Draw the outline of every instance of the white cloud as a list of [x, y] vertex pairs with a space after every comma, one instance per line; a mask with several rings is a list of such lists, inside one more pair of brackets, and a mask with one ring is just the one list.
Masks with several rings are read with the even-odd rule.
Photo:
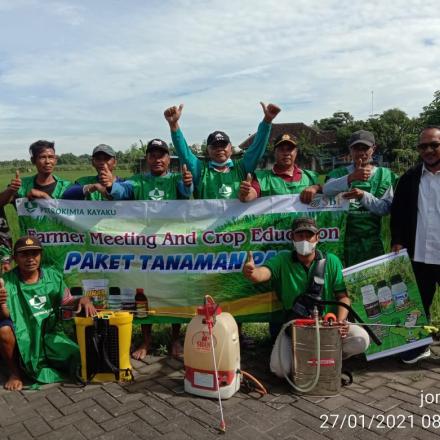
[[40, 136], [59, 140], [61, 151], [89, 152], [93, 143], [118, 141], [123, 149], [134, 141], [159, 136], [169, 138], [162, 112], [164, 108], [182, 101], [186, 104], [182, 124], [190, 142], [200, 142], [214, 129], [223, 128], [230, 134], [234, 143], [239, 143], [254, 129], [262, 115], [258, 102], [262, 100], [283, 103], [280, 121], [310, 121], [328, 116], [338, 110], [347, 110], [359, 118], [366, 118], [371, 110], [371, 90], [375, 90], [375, 113], [397, 106], [414, 116], [432, 99], [433, 92], [440, 87], [436, 63], [440, 54], [440, 12], [435, 1], [320, 1], [207, 1], [48, 2], [21, 1], [15, 9], [0, 0], [0, 8], [13, 29], [37, 11], [43, 14], [40, 19], [41, 33], [21, 31], [9, 36], [0, 50], [0, 117], [3, 123], [2, 148], [19, 139], [23, 144], [7, 154], [25, 157], [28, 144]]

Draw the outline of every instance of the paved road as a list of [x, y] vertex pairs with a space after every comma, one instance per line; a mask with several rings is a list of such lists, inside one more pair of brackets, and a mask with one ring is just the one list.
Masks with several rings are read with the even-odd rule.
[[[225, 439], [339, 439], [414, 439], [427, 440], [440, 438], [440, 361], [435, 358], [414, 367], [404, 366], [396, 360], [388, 359], [367, 364], [361, 361], [352, 362], [355, 372], [354, 383], [343, 390], [340, 396], [329, 398], [306, 398], [293, 395], [282, 381], [271, 376], [266, 366], [262, 366], [261, 359], [267, 358], [267, 348], [243, 354], [243, 367], [263, 381], [270, 392], [262, 398], [255, 392], [240, 392], [223, 403], [227, 429], [226, 434], [219, 434], [219, 410], [217, 402], [185, 394], [183, 390], [183, 363], [167, 357], [147, 357], [145, 362], [134, 362], [136, 382], [124, 386], [114, 383], [94, 385], [83, 387], [57, 385], [45, 386], [38, 391], [7, 392], [0, 390], [0, 439], [100, 439], [104, 440], [159, 439], [212, 439], [221, 437]], [[421, 404], [421, 394], [431, 403], [438, 393], [439, 403]]]

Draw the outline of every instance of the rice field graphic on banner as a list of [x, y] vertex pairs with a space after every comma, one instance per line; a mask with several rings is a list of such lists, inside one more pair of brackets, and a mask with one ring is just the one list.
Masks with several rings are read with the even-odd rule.
[[352, 307], [366, 323], [370, 323], [372, 329], [382, 342], [381, 347], [372, 342], [366, 354], [367, 360], [371, 360], [396, 354], [414, 348], [430, 344], [433, 340], [422, 327], [428, 323], [409, 257], [405, 249], [398, 253], [390, 253], [358, 264], [345, 269], [343, 273], [348, 293], [352, 302]]
[[318, 197], [309, 205], [302, 204], [296, 195], [260, 198], [248, 204], [235, 200], [138, 201], [100, 202], [57, 200], [52, 199], [33, 201], [18, 199], [17, 204], [21, 233], [36, 235], [44, 245], [43, 263], [55, 266], [65, 274], [66, 282], [74, 295], [88, 294], [99, 307], [133, 309], [136, 289], [142, 289], [148, 300], [149, 310], [155, 312], [142, 322], [179, 322], [187, 320], [178, 317], [195, 312], [195, 307], [201, 304], [205, 295], [209, 294], [240, 321], [265, 321], [282, 308], [269, 284], [252, 285], [241, 273], [248, 250], [252, 250], [256, 264], [260, 265], [280, 251], [291, 248], [291, 225], [293, 218], [300, 216], [313, 216], [320, 228], [320, 249], [342, 256], [348, 202], [338, 198]]

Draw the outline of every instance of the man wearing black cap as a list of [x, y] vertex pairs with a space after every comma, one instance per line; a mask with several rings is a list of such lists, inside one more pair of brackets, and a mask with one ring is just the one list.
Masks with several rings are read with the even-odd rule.
[[[315, 221], [309, 217], [295, 218], [292, 224], [293, 240], [293, 251], [282, 252], [266, 261], [261, 266], [257, 267], [250, 251], [247, 261], [243, 267], [243, 273], [245, 277], [254, 283], [259, 283], [271, 280], [278, 296], [286, 313], [286, 321], [290, 319], [292, 310], [297, 316], [299, 308], [292, 309], [295, 301], [299, 296], [308, 293], [317, 271], [318, 262], [325, 259], [325, 264], [323, 273], [324, 283], [319, 296], [325, 300], [336, 300], [348, 305], [352, 304], [347, 294], [342, 272], [342, 263], [336, 255], [329, 253], [325, 254], [316, 249], [319, 240], [318, 229]], [[346, 320], [349, 312], [343, 306], [337, 306], [336, 316], [341, 328], [341, 334], [343, 338], [343, 359], [365, 351], [369, 344], [369, 336], [361, 326], [347, 325]]]
[[239, 160], [231, 160], [232, 146], [228, 135], [221, 131], [215, 131], [208, 136], [207, 143], [208, 162], [206, 163], [195, 156], [190, 149], [179, 126], [179, 121], [183, 109], [183, 105], [168, 108], [164, 113], [165, 118], [169, 124], [173, 143], [181, 161], [187, 165], [193, 176], [195, 187], [195, 197], [201, 199], [229, 199], [238, 198], [240, 182], [246, 179], [247, 173], [253, 173], [266, 148], [269, 138], [272, 121], [281, 110], [273, 104], [265, 105], [261, 103], [265, 117], [258, 128], [254, 141], [244, 154], [243, 158]]
[[384, 248], [381, 236], [381, 217], [389, 213], [393, 196], [393, 190], [397, 177], [390, 169], [383, 167], [377, 167], [372, 164], [372, 157], [376, 147], [373, 133], [360, 129], [352, 134], [349, 141], [349, 149], [352, 157], [353, 163], [348, 166], [335, 169], [329, 173], [328, 179], [323, 188], [323, 193], [331, 197], [343, 192], [343, 197], [350, 200], [350, 206], [347, 219], [344, 248], [345, 265], [350, 266], [375, 257], [384, 254]]
[[[23, 374], [40, 383], [49, 383], [59, 381], [66, 377], [61, 371], [67, 372], [79, 362], [78, 346], [65, 335], [57, 327], [61, 305], [73, 305], [75, 301], [63, 280], [63, 274], [49, 267], [41, 267], [42, 247], [37, 237], [25, 236], [17, 240], [14, 247], [15, 268], [0, 278], [0, 353], [5, 361], [9, 370], [9, 378], [3, 386], [9, 390], [21, 390], [23, 385]], [[78, 313], [83, 308], [87, 316], [97, 313], [88, 297], [81, 297], [76, 303]]]
[[31, 156], [31, 161], [37, 169], [37, 175], [25, 177], [21, 179], [18, 170], [7, 189], [0, 194], [0, 206], [4, 206], [18, 198], [27, 197], [28, 199], [45, 198], [52, 198], [57, 199], [61, 198], [62, 194], [71, 183], [68, 181], [60, 178], [53, 174], [57, 161], [55, 153], [55, 143], [43, 140], [40, 140], [30, 145], [29, 151]]
[[191, 173], [184, 166], [182, 174], [177, 173], [173, 173], [169, 171], [170, 160], [169, 147], [162, 139], [154, 139], [148, 142], [146, 150], [146, 161], [148, 166], [149, 172], [135, 175], [129, 178], [124, 182], [112, 182], [112, 176], [106, 176], [104, 179], [104, 184], [112, 198], [116, 200], [164, 200], [187, 199], [191, 197], [193, 189]]
[[[75, 181], [74, 185], [70, 186], [63, 194], [63, 199], [84, 200], [108, 200], [110, 197], [106, 190], [106, 188], [103, 184], [103, 176], [109, 173], [112, 174], [117, 164], [116, 154], [111, 146], [104, 144], [100, 144], [94, 148], [92, 154], [92, 165], [96, 170], [98, 174], [94, 176], [88, 176], [82, 177]], [[121, 181], [119, 177], [113, 177], [114, 180]]]
[[296, 159], [298, 151], [296, 138], [292, 134], [284, 133], [275, 139], [274, 144], [274, 153], [275, 163], [272, 170], [258, 170], [255, 172], [256, 178], [252, 180], [248, 176], [247, 180], [241, 182], [239, 195], [240, 201], [247, 202], [253, 200], [258, 197], [289, 194], [300, 194], [300, 198], [303, 203], [310, 203], [316, 193], [321, 192], [321, 186], [317, 183], [318, 174], [313, 171], [300, 169], [296, 164]]
[[[182, 174], [169, 172], [170, 158], [169, 147], [162, 139], [153, 139], [147, 144], [146, 153], [146, 159], [149, 171], [148, 173], [135, 175], [129, 178], [124, 182], [114, 182], [110, 176], [104, 177], [104, 184], [112, 198], [116, 200], [164, 200], [187, 199], [191, 197], [193, 191], [192, 176], [184, 164], [182, 170]], [[151, 344], [152, 336], [152, 324], [142, 324], [143, 343], [132, 353], [133, 358], [138, 359], [142, 359], [147, 355]], [[172, 323], [172, 333], [171, 352], [173, 356], [177, 357], [181, 355], [182, 349], [179, 339], [181, 325], [178, 323]]]

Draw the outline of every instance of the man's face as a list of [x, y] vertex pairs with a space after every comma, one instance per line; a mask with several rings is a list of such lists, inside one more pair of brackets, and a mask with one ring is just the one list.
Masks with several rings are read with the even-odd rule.
[[41, 261], [41, 250], [26, 250], [21, 252], [17, 252], [14, 256], [14, 258], [21, 274], [31, 274], [39, 269]]
[[51, 174], [56, 166], [57, 160], [55, 152], [52, 148], [46, 148], [41, 150], [36, 157], [31, 160], [36, 167], [38, 172], [44, 174]]
[[304, 241], [308, 241], [311, 243], [316, 243], [318, 240], [318, 234], [316, 234], [310, 231], [297, 231], [299, 232], [294, 232], [293, 237], [293, 241], [298, 241], [296, 242]]
[[294, 145], [289, 142], [279, 144], [274, 151], [275, 163], [279, 166], [285, 168], [289, 168], [294, 166], [297, 155], [297, 149]]
[[149, 169], [153, 175], [158, 176], [165, 175], [168, 171], [169, 166], [170, 162], [170, 155], [164, 151], [159, 149], [148, 152], [146, 158]]
[[355, 164], [360, 160], [362, 161], [362, 166], [364, 166], [368, 164], [372, 161], [372, 157], [375, 150], [375, 146], [371, 147], [365, 144], [357, 143], [359, 144], [356, 144], [350, 148], [350, 152], [352, 157], [352, 159]]
[[440, 161], [440, 130], [435, 128], [431, 129], [427, 129], [422, 132], [419, 139], [419, 143], [417, 147], [419, 154], [421, 158], [427, 166], [436, 166], [437, 162]]
[[232, 145], [229, 143], [219, 142], [212, 145], [209, 145], [207, 149], [209, 159], [216, 162], [221, 163], [225, 162], [231, 157], [232, 153]]
[[106, 163], [108, 167], [111, 172], [115, 167], [117, 162], [115, 158], [105, 153], [101, 152], [95, 154], [92, 158], [92, 164], [98, 173], [104, 169], [105, 165]]

